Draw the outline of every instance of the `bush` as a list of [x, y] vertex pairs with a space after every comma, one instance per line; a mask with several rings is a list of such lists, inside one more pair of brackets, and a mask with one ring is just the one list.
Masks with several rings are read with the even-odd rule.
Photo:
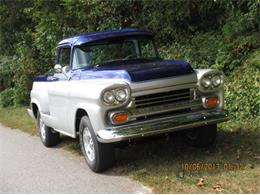
[[228, 75], [232, 73], [235, 70], [243, 65], [249, 56], [251, 54], [260, 47], [260, 39], [258, 35], [258, 33], [251, 33], [253, 34], [247, 36], [243, 35], [240, 36], [233, 40], [229, 40], [228, 38], [224, 37], [223, 36], [223, 40], [219, 45], [219, 51], [216, 57], [216, 62], [214, 67], [215, 67], [222, 70]]
[[30, 101], [30, 89], [26, 87], [26, 83], [24, 82], [19, 85], [17, 85], [14, 89], [14, 104], [15, 106], [24, 105], [29, 105]]
[[0, 106], [4, 107], [13, 106], [14, 104], [14, 89], [12, 88], [8, 89], [6, 89], [0, 93]]
[[168, 59], [182, 59], [191, 63], [194, 68], [215, 68], [223, 71], [228, 76], [225, 84], [227, 109], [229, 109], [233, 120], [240, 120], [253, 119], [259, 115], [259, 58], [260, 38], [259, 1], [242, 0], [238, 1], [163, 1], [159, 4], [155, 1], [122, 1], [118, 0], [112, 1], [95, 0], [83, 1], [21, 1], [16, 0], [12, 1], [1, 1], [0, 8], [0, 92], [3, 91], [3, 101], [2, 105], [23, 105], [29, 102], [29, 93], [32, 83], [32, 77], [46, 72], [53, 67], [55, 58], [55, 49], [57, 42], [64, 38], [78, 33], [111, 29], [117, 29], [133, 27], [147, 29], [155, 33], [156, 43], [163, 58]]
[[221, 36], [217, 33], [209, 32], [207, 33], [198, 33], [195, 35], [184, 37], [179, 41], [177, 41], [166, 47], [163, 47], [159, 49], [161, 54], [164, 59], [182, 59], [187, 61], [192, 64], [193, 68], [209, 68], [215, 64], [215, 61], [218, 53], [219, 43], [221, 40]]
[[14, 73], [13, 68], [14, 61], [16, 60], [16, 56], [0, 56], [0, 92], [8, 88], [10, 88], [14, 85], [13, 80]]
[[226, 94], [225, 100], [226, 106], [230, 113], [231, 119], [242, 122], [250, 120], [254, 121], [258, 121], [258, 126], [260, 126], [259, 122], [260, 120], [260, 65], [260, 49], [250, 56], [244, 65], [244, 66], [237, 70], [226, 80], [225, 89], [225, 96]]

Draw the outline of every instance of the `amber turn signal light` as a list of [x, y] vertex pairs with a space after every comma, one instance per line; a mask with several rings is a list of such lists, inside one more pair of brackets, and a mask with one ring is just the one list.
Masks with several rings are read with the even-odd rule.
[[126, 112], [122, 112], [120, 113], [115, 113], [112, 117], [112, 121], [114, 124], [123, 123], [128, 121], [128, 113]]
[[206, 105], [210, 107], [215, 107], [219, 104], [219, 100], [218, 97], [210, 97], [212, 98], [207, 98], [206, 101]]

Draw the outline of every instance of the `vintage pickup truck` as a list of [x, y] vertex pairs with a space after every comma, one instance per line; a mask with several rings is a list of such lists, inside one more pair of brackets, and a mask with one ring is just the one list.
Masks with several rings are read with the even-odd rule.
[[154, 42], [152, 33], [144, 30], [136, 29], [123, 29], [98, 32], [93, 32], [77, 35], [63, 40], [58, 43], [55, 72], [35, 77], [31, 93], [31, 107], [28, 112], [38, 123], [41, 140], [45, 146], [50, 147], [58, 143], [60, 134], [66, 135], [75, 138], [79, 137], [82, 151], [88, 165], [95, 172], [103, 171], [112, 166], [115, 160], [114, 153], [114, 143], [154, 135], [165, 134], [176, 131], [183, 130], [184, 140], [194, 146], [206, 146], [212, 144], [215, 140], [217, 132], [217, 124], [228, 119], [227, 111], [224, 110], [223, 85], [223, 73], [217, 70], [205, 69], [194, 70], [188, 62], [180, 60], [164, 60], [160, 58]]

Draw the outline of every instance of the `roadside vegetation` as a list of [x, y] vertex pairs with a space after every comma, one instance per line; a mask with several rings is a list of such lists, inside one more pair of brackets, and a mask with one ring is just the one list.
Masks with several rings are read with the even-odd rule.
[[[126, 28], [142, 28], [147, 29], [155, 33], [155, 40], [162, 58], [169, 59], [183, 59], [191, 63], [194, 68], [215, 68], [223, 71], [226, 76], [225, 88], [226, 96], [226, 108], [231, 112], [231, 119], [237, 123], [251, 122], [260, 115], [260, 73], [260, 64], [259, 60], [260, 46], [260, 0], [251, 0], [231, 1], [227, 0], [217, 1], [163, 1], [159, 3], [155, 1], [122, 1], [118, 0], [110, 1], [97, 0], [79, 1], [73, 1], [61, 0], [57, 1], [27, 0], [23, 1], [17, 0], [13, 1], [1, 0], [0, 10], [0, 103], [2, 107], [29, 105], [29, 92], [32, 86], [32, 77], [52, 70], [55, 63], [55, 48], [57, 43], [64, 38], [78, 33], [100, 30]], [[255, 123], [249, 125], [260, 125]]]
[[[260, 146], [260, 22], [260, 0], [252, 0], [231, 1], [227, 0], [218, 1], [163, 1], [159, 3], [155, 1], [104, 1], [100, 0], [74, 1], [61, 0], [57, 1], [28, 0], [24, 1], [17, 0], [13, 1], [1, 0], [0, 7], [0, 122], [7, 126], [20, 129], [34, 135], [38, 134], [34, 121], [29, 118], [25, 108], [29, 103], [29, 92], [32, 86], [32, 79], [34, 75], [42, 74], [52, 70], [55, 62], [55, 49], [57, 42], [66, 37], [84, 32], [99, 30], [135, 27], [148, 29], [154, 32], [157, 46], [162, 58], [169, 59], [184, 59], [191, 63], [194, 68], [214, 68], [223, 71], [225, 75], [225, 107], [230, 111], [230, 121], [220, 125], [217, 145], [207, 149], [197, 149], [189, 147], [182, 143], [180, 136], [176, 136], [147, 143], [142, 143], [117, 150], [117, 163], [112, 174], [127, 175], [148, 185], [157, 193], [259, 193], [260, 179]], [[242, 168], [233, 170], [220, 168], [212, 170], [181, 170], [180, 163], [218, 163], [241, 164]], [[59, 146], [80, 155], [79, 147], [76, 141], [64, 137]]]
[[258, 132], [245, 129], [237, 129], [233, 130], [220, 127], [216, 145], [210, 148], [201, 149], [190, 147], [184, 144], [180, 136], [175, 136], [168, 139], [164, 139], [147, 143], [142, 143], [126, 148], [119, 150], [118, 155], [118, 166], [113, 169], [120, 174], [128, 175], [132, 178], [142, 182], [151, 187], [155, 193], [260, 193], [259, 182], [260, 177], [259, 152], [259, 145], [260, 137]]
[[37, 135], [37, 130], [35, 121], [32, 120], [26, 112], [26, 108], [24, 107], [10, 107], [6, 108], [0, 108], [0, 122], [6, 126], [15, 129], [20, 129], [25, 132], [30, 134], [31, 135]]
[[[244, 125], [240, 123], [228, 122], [220, 125], [218, 131], [218, 135], [216, 144], [209, 148], [195, 148], [187, 146], [181, 138], [180, 134], [175, 134], [146, 142], [131, 143], [125, 147], [117, 147], [116, 154], [117, 164], [106, 174], [121, 175], [125, 175], [130, 177], [135, 180], [139, 181], [152, 188], [154, 193], [260, 193], [259, 183], [260, 179], [260, 138], [259, 129], [252, 126]], [[25, 107], [18, 107], [14, 108], [0, 108], [0, 122], [5, 125], [12, 128], [17, 128], [32, 135], [38, 135], [38, 131], [35, 123], [26, 112]], [[78, 141], [66, 137], [62, 137], [62, 141], [57, 147], [62, 148], [76, 155], [81, 155], [81, 153]], [[257, 123], [257, 121], [251, 121], [247, 124], [252, 124]]]

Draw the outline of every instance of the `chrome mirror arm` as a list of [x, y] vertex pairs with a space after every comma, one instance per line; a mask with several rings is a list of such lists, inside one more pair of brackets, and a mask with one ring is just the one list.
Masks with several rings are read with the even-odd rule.
[[56, 64], [54, 67], [55, 72], [57, 73], [61, 73], [68, 79], [69, 79], [69, 75], [67, 74], [70, 70], [70, 68], [71, 67], [67, 66], [62, 67], [60, 64]]

